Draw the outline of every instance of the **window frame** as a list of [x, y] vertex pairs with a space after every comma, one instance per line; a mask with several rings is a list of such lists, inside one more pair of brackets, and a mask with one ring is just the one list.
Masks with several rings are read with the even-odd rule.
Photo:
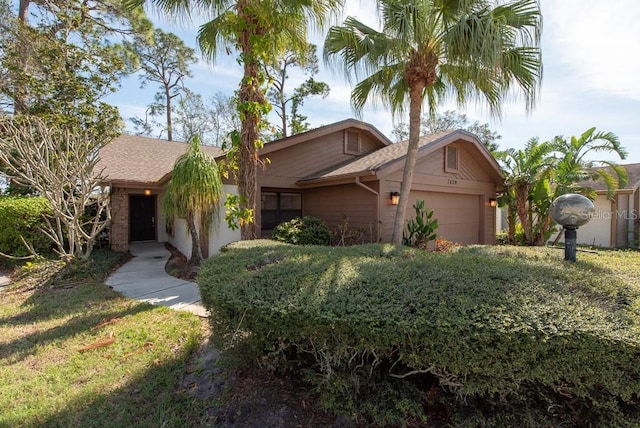
[[[303, 217], [303, 193], [299, 191], [284, 189], [263, 189], [261, 192], [261, 205], [260, 209], [261, 223], [261, 231], [271, 231], [279, 224], [296, 217]], [[282, 209], [282, 195], [299, 195], [300, 199], [300, 209]], [[262, 209], [262, 196], [266, 194], [275, 194], [277, 199], [276, 209]], [[264, 221], [265, 217], [264, 215], [265, 211], [272, 213], [275, 213], [275, 222], [273, 227], [265, 228]], [[297, 214], [291, 217], [291, 213]]]

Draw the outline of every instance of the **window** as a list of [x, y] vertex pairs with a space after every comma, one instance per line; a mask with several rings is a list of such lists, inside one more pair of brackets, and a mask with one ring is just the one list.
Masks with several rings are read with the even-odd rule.
[[302, 217], [302, 195], [299, 193], [283, 192], [261, 192], [261, 226], [262, 230], [272, 230], [279, 224], [290, 220], [296, 217]]
[[457, 148], [450, 145], [445, 147], [445, 172], [459, 172], [459, 156]]
[[344, 136], [344, 154], [359, 155], [361, 154], [361, 144], [360, 133], [352, 131], [345, 131]]

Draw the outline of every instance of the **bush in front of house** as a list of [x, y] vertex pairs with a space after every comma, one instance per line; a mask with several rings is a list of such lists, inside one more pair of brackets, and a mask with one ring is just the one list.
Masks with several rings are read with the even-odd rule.
[[413, 206], [415, 213], [415, 217], [408, 220], [403, 234], [402, 241], [403, 245], [417, 247], [425, 250], [430, 242], [436, 240], [437, 236], [436, 231], [438, 227], [438, 220], [433, 217], [434, 211], [425, 208], [424, 200], [417, 200]]
[[51, 213], [48, 202], [44, 198], [35, 196], [0, 196], [0, 252], [16, 257], [21, 257], [30, 255], [21, 238], [21, 235], [27, 243], [31, 245], [37, 253], [49, 253], [51, 248], [51, 242], [40, 230], [44, 225], [43, 215]]
[[301, 218], [295, 218], [289, 221], [280, 224], [273, 230], [272, 239], [281, 242], [297, 245], [329, 245], [331, 238], [329, 229], [321, 219], [310, 216], [306, 216]]
[[609, 256], [585, 254], [578, 263], [567, 265], [558, 250], [472, 246], [445, 253], [425, 252], [411, 248], [374, 244], [350, 247], [297, 247], [271, 241], [253, 241], [230, 244], [224, 252], [206, 261], [198, 275], [204, 304], [210, 312], [214, 341], [220, 349], [235, 350], [247, 361], [302, 376], [319, 392], [323, 405], [374, 426], [430, 423], [426, 419], [432, 410], [454, 426], [633, 426], [640, 418], [640, 253], [622, 252]]

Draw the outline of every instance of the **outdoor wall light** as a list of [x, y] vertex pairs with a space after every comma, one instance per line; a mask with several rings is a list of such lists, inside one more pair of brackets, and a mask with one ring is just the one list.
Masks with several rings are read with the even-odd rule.
[[146, 196], [150, 196], [151, 194], [151, 189], [144, 189], [144, 195]]
[[491, 198], [490, 197], [489, 202], [490, 207], [494, 208], [497, 207], [497, 199], [493, 198]]
[[399, 192], [392, 192], [390, 193], [391, 203], [393, 205], [397, 205], [399, 204], [400, 194]]

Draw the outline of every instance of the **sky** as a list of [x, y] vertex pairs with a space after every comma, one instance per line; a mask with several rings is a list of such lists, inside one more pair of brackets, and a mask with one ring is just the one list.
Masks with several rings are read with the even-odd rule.
[[[624, 163], [640, 163], [640, 24], [640, 3], [635, 0], [609, 0], [605, 2], [578, 0], [540, 0], [543, 17], [542, 49], [544, 72], [536, 107], [530, 114], [526, 113], [524, 101], [514, 98], [504, 105], [501, 119], [492, 118], [484, 106], [471, 104], [462, 109], [453, 104], [440, 106], [439, 111], [454, 110], [466, 114], [470, 120], [486, 123], [503, 138], [498, 141], [500, 148], [523, 148], [529, 138], [538, 137], [542, 140], [551, 140], [555, 135], [577, 136], [593, 126], [600, 131], [615, 133], [629, 153]], [[390, 112], [382, 105], [367, 107], [361, 117], [356, 117], [350, 106], [351, 85], [343, 77], [324, 66], [321, 59], [320, 72], [315, 78], [327, 82], [332, 90], [326, 99], [309, 99], [305, 104], [302, 113], [308, 116], [310, 124], [315, 127], [354, 117], [374, 126], [391, 139], [394, 123]], [[193, 77], [184, 82], [188, 88], [206, 98], [219, 91], [231, 95], [238, 86], [242, 73], [235, 56], [219, 55], [214, 64], [201, 60], [192, 67]], [[143, 116], [147, 105], [151, 103], [156, 89], [149, 85], [141, 90], [137, 77], [133, 76], [124, 81], [120, 90], [107, 98], [107, 102], [118, 106], [124, 119], [137, 115]], [[180, 36], [186, 44], [195, 48], [198, 24], [169, 21], [156, 10], [148, 9], [149, 14], [156, 26]], [[376, 24], [375, 0], [347, 0], [344, 16], [355, 16], [369, 25]], [[303, 81], [305, 77], [292, 74], [287, 84], [290, 89]], [[319, 59], [324, 34], [313, 34], [312, 41], [319, 46]], [[616, 156], [600, 154], [591, 159], [620, 161]]]

